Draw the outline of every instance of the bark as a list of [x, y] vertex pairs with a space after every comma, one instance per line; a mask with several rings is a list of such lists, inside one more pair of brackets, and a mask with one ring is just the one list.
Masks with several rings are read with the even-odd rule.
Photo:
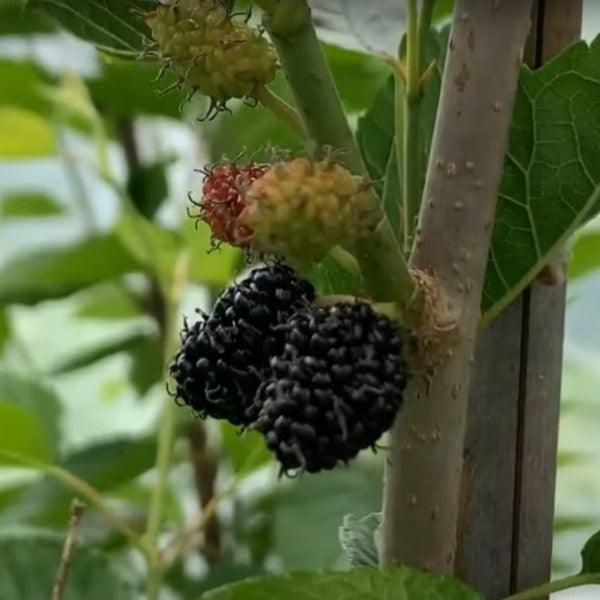
[[439, 349], [442, 359], [429, 379], [415, 375], [407, 391], [405, 404], [391, 432], [391, 449], [387, 466], [382, 531], [382, 563], [387, 564], [405, 564], [438, 572], [454, 572], [460, 509], [460, 490], [468, 396], [483, 280], [489, 248], [498, 189], [500, 182], [523, 46], [528, 31], [531, 1], [513, 0], [459, 0], [456, 5], [441, 95], [412, 262], [413, 267], [429, 272], [437, 280], [444, 299], [441, 307], [452, 319], [456, 328]]

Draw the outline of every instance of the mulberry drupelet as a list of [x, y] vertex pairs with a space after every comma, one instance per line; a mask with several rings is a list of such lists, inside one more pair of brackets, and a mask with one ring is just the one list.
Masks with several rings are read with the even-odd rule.
[[208, 416], [227, 420], [236, 425], [247, 424], [246, 410], [252, 402], [256, 391], [268, 368], [270, 358], [283, 350], [284, 332], [279, 331], [277, 326], [287, 321], [291, 314], [308, 305], [314, 297], [314, 291], [310, 283], [298, 278], [291, 269], [283, 265], [277, 264], [253, 270], [247, 278], [226, 290], [216, 303], [212, 315], [204, 318], [182, 332], [182, 345], [169, 370], [176, 384], [175, 396], [203, 417]]
[[272, 377], [260, 385], [253, 404], [248, 411], [251, 426], [264, 434], [269, 448], [275, 452], [284, 473], [297, 469], [314, 472], [335, 467], [340, 462], [347, 462], [362, 449], [372, 446], [391, 425], [402, 402], [407, 379], [407, 366], [403, 357], [401, 339], [395, 326], [388, 318], [377, 313], [367, 303], [355, 303], [301, 311], [291, 317], [285, 327], [286, 340], [283, 353], [271, 360]]

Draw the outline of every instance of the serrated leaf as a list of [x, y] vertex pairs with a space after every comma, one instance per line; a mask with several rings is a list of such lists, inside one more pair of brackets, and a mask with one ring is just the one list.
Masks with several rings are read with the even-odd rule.
[[113, 279], [133, 271], [143, 270], [143, 266], [114, 233], [102, 234], [67, 247], [53, 247], [21, 255], [0, 267], [0, 302], [34, 303], [44, 299], [63, 297], [83, 288], [99, 282]]
[[345, 515], [339, 531], [339, 536], [340, 544], [351, 566], [355, 567], [364, 566], [378, 567], [379, 563], [379, 552], [377, 542], [378, 532], [381, 522], [381, 513], [372, 513], [362, 518], [359, 518], [352, 514]]
[[[380, 0], [376, 3], [370, 3], [363, 0], [309, 0], [316, 28], [321, 39], [331, 44], [353, 50], [376, 53], [386, 52], [396, 56], [406, 22], [406, 3], [395, 0]], [[433, 22], [438, 23], [448, 18], [452, 13], [453, 1], [443, 0], [438, 2], [433, 15]]]
[[[36, 378], [29, 377], [3, 370], [0, 373], [0, 401], [17, 406], [33, 415], [39, 424], [42, 443], [48, 448], [50, 456], [54, 456], [58, 448], [60, 436], [59, 427], [59, 421], [61, 410], [60, 401], [56, 393], [49, 387], [45, 385]], [[0, 429], [5, 425], [0, 423]], [[0, 446], [2, 436], [0, 432]], [[16, 453], [19, 449], [13, 449]]]
[[484, 288], [482, 312], [490, 318], [496, 315], [520, 293], [554, 253], [563, 245], [576, 228], [600, 210], [600, 136], [600, 114], [596, 109], [600, 101], [600, 37], [589, 47], [583, 42], [573, 45], [537, 71], [523, 69], [519, 82], [503, 179], [501, 184], [492, 244]]
[[481, 596], [476, 592], [457, 580], [450, 577], [424, 573], [405, 567], [395, 569], [381, 570], [373, 568], [360, 568], [345, 572], [302, 572], [279, 576], [261, 577], [223, 587], [203, 594], [199, 600], [263, 600], [267, 598], [286, 598], [286, 600], [313, 600], [319, 597], [335, 600], [354, 598], [362, 600], [480, 600]]
[[589, 573], [595, 573], [600, 574], [600, 531], [599, 531], [591, 537], [587, 542], [581, 552], [582, 558], [582, 574]]
[[[576, 229], [600, 210], [600, 163], [596, 160], [600, 149], [600, 138], [595, 134], [600, 128], [600, 113], [593, 109], [600, 101], [600, 37], [589, 48], [583, 41], [569, 48], [537, 71], [524, 68], [519, 81], [504, 174], [501, 185], [491, 250], [486, 273], [482, 306], [483, 320], [488, 321], [501, 312], [526, 286]], [[360, 123], [359, 138], [372, 179], [381, 177], [387, 170], [393, 145], [393, 97], [390, 87], [383, 90], [373, 108]], [[437, 98], [431, 95], [429, 109], [422, 108], [421, 114], [434, 118]], [[426, 144], [430, 143], [432, 129], [421, 134]], [[390, 214], [390, 222], [394, 223], [394, 217]]]
[[140, 56], [149, 32], [140, 14], [152, 10], [157, 4], [153, 0], [33, 0], [30, 4], [34, 7], [41, 7], [71, 32], [82, 39], [94, 44], [101, 49], [116, 54], [133, 58]]
[[[43, 530], [15, 527], [0, 531], [0, 599], [5, 600], [47, 600], [50, 595], [61, 559], [64, 536]], [[98, 552], [80, 543], [71, 562], [63, 600], [105, 600], [109, 589], [111, 600], [135, 600], [138, 596], [131, 576], [119, 571], [113, 562]]]
[[8, 218], [43, 217], [56, 216], [64, 213], [66, 208], [53, 198], [45, 193], [32, 191], [31, 192], [23, 191], [4, 194], [1, 200], [0, 209], [0, 216]]

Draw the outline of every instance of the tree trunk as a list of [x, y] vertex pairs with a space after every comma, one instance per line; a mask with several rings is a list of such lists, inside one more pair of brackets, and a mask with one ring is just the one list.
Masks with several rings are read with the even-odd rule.
[[440, 287], [444, 309], [455, 325], [454, 333], [438, 348], [441, 359], [429, 381], [415, 375], [407, 391], [405, 404], [391, 432], [391, 448], [387, 466], [382, 529], [382, 563], [387, 564], [405, 564], [439, 572], [454, 572], [459, 526], [461, 477], [465, 440], [467, 409], [481, 295], [499, 184], [502, 176], [505, 153], [523, 46], [529, 26], [531, 1], [515, 0], [492, 1], [459, 0], [456, 5], [414, 251], [412, 265], [434, 276]]

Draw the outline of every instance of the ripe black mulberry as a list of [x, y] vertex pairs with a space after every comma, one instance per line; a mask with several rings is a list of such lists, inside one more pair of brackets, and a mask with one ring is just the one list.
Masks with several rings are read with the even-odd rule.
[[272, 377], [261, 384], [253, 404], [248, 411], [248, 417], [254, 420], [251, 426], [265, 434], [267, 446], [277, 455], [283, 474], [298, 469], [314, 472], [335, 467], [340, 462], [346, 463], [362, 449], [373, 447], [379, 438], [391, 425], [402, 402], [407, 379], [407, 365], [403, 356], [401, 338], [396, 327], [388, 318], [377, 313], [366, 302], [306, 310], [292, 316], [285, 327], [286, 339], [283, 353], [271, 360]]
[[297, 277], [291, 269], [283, 265], [276, 264], [253, 270], [245, 280], [228, 288], [218, 300], [210, 317], [205, 316], [190, 327], [186, 325], [182, 333], [182, 346], [171, 364], [170, 373], [176, 384], [175, 396], [203, 417], [209, 416], [227, 420], [236, 425], [247, 424], [246, 410], [252, 402], [256, 391], [268, 368], [270, 358], [282, 351], [285, 333], [276, 327], [286, 322], [292, 313], [307, 305], [314, 297], [314, 291], [310, 283]]

